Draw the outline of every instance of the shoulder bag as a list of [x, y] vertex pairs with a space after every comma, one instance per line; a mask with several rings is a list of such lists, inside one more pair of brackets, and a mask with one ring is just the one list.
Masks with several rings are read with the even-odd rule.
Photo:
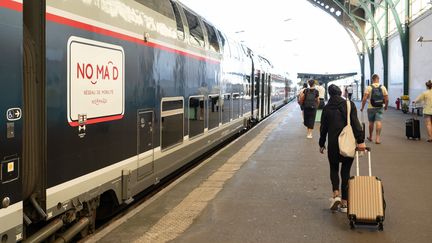
[[338, 138], [338, 142], [339, 146], [340, 154], [345, 157], [349, 157], [354, 158], [356, 146], [356, 142], [353, 131], [351, 125], [350, 117], [351, 107], [351, 102], [347, 100], [347, 124], [344, 128], [340, 134]]

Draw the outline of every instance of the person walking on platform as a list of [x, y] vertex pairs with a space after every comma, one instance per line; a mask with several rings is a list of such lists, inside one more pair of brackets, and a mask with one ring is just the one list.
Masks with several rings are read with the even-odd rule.
[[300, 101], [301, 94], [303, 94], [304, 90], [306, 90], [308, 87], [307, 83], [303, 83], [303, 86], [299, 91], [297, 95], [297, 101], [299, 105], [301, 110], [302, 110], [302, 118], [303, 116], [303, 106]]
[[[334, 211], [338, 209], [342, 212], [347, 212], [348, 191], [347, 187], [350, 176], [350, 172], [353, 161], [353, 158], [342, 156], [339, 151], [339, 146], [338, 139], [341, 132], [347, 124], [347, 101], [343, 98], [341, 89], [337, 86], [333, 84], [329, 86], [328, 91], [330, 95], [330, 98], [327, 104], [324, 108], [321, 117], [321, 123], [319, 144], [320, 148], [320, 153], [324, 153], [327, 136], [328, 138], [328, 157], [330, 168], [330, 177], [332, 185], [333, 195], [330, 199], [331, 203], [330, 209]], [[350, 114], [351, 124], [357, 144], [358, 149], [364, 149], [365, 147], [362, 128], [357, 116], [357, 110], [355, 104], [351, 101], [351, 110]]]
[[318, 109], [323, 109], [325, 105], [325, 89], [326, 88], [322, 87], [322, 82], [316, 82], [317, 86], [317, 89], [319, 93], [319, 105]]
[[430, 80], [425, 83], [427, 88], [427, 90], [418, 96], [414, 102], [413, 101], [414, 104], [422, 102], [423, 104], [423, 112], [425, 125], [427, 129], [428, 134], [428, 138], [427, 142], [428, 142], [432, 143], [432, 80]]
[[353, 89], [352, 85], [348, 85], [350, 86], [347, 86], [346, 90], [347, 90], [348, 99], [351, 100], [352, 100], [353, 90]]
[[304, 90], [300, 95], [300, 99], [299, 103], [303, 106], [304, 122], [304, 124], [307, 128], [307, 138], [310, 139], [313, 137], [312, 134], [315, 122], [317, 109], [319, 104], [319, 93], [315, 88], [315, 81], [313, 80], [309, 80], [308, 83], [310, 88]]
[[372, 74], [372, 83], [365, 91], [362, 102], [361, 108], [361, 112], [363, 112], [365, 104], [369, 99], [368, 109], [367, 109], [369, 125], [369, 137], [366, 138], [371, 142], [373, 138], [373, 132], [376, 124], [376, 134], [375, 143], [380, 145], [381, 141], [380, 136], [381, 136], [382, 124], [382, 118], [384, 110], [387, 110], [388, 106], [388, 93], [386, 87], [379, 83], [379, 76], [376, 74]]

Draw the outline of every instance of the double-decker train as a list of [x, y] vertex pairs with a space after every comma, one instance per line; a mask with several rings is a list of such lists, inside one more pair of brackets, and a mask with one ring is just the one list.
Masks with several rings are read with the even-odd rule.
[[288, 77], [274, 73], [270, 61], [230, 38], [209, 22], [176, 0], [0, 0], [0, 159], [1, 165], [0, 188], [0, 235], [2, 242], [29, 241], [69, 241], [77, 232], [93, 230], [96, 218], [103, 216], [117, 206], [132, 201], [134, 196], [158, 182], [174, 171], [213, 148], [231, 136], [267, 116], [289, 100]]

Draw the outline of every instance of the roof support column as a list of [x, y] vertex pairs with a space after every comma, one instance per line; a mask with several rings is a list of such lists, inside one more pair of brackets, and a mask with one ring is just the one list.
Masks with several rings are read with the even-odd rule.
[[386, 1], [385, 4], [384, 8], [385, 14], [385, 35], [383, 39], [383, 45], [381, 46], [382, 50], [383, 66], [383, 82], [385, 87], [388, 88], [388, 79], [389, 81], [388, 74], [389, 74], [388, 69], [389, 71], [388, 54], [388, 4]]
[[[372, 40], [370, 40], [371, 42], [371, 48], [369, 56], [370, 72], [371, 75], [375, 73], [375, 49], [374, 42], [376, 33], [374, 32], [379, 31], [373, 24], [374, 22], [373, 16], [374, 18], [375, 10], [375, 6], [374, 4], [370, 4], [370, 10], [369, 12], [368, 6], [364, 7], [366, 14], [369, 18], [369, 20], [372, 26]], [[371, 84], [370, 81], [369, 84]]]
[[[372, 47], [370, 50], [368, 57], [369, 55], [370, 75], [371, 73], [371, 75], [375, 73], [374, 66], [375, 53], [375, 49]], [[370, 78], [372, 77], [368, 77], [368, 81]], [[368, 84], [370, 85], [370, 81]]]
[[403, 30], [401, 34], [401, 39], [403, 58], [404, 71], [403, 78], [404, 95], [409, 95], [409, 61], [410, 63], [409, 54], [410, 56], [409, 49], [409, 45], [410, 41], [409, 34], [409, 30], [410, 8], [410, 1], [406, 0], [405, 3], [405, 22], [403, 26]]
[[364, 53], [358, 53], [359, 60], [361, 69], [361, 78], [360, 83], [361, 91], [362, 99], [364, 94], [365, 80], [365, 60]]

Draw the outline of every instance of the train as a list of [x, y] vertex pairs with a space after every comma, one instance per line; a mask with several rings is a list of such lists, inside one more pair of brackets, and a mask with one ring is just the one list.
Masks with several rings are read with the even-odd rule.
[[177, 0], [38, 0], [0, 0], [0, 157], [1, 161], [0, 194], [0, 235], [2, 242], [68, 242], [80, 232], [92, 232], [95, 228], [95, 222], [121, 205], [130, 203], [137, 194], [154, 185], [191, 161], [214, 148], [229, 138], [265, 118], [292, 98], [289, 86], [291, 81], [285, 73], [276, 73], [270, 61], [224, 33], [204, 18]]

